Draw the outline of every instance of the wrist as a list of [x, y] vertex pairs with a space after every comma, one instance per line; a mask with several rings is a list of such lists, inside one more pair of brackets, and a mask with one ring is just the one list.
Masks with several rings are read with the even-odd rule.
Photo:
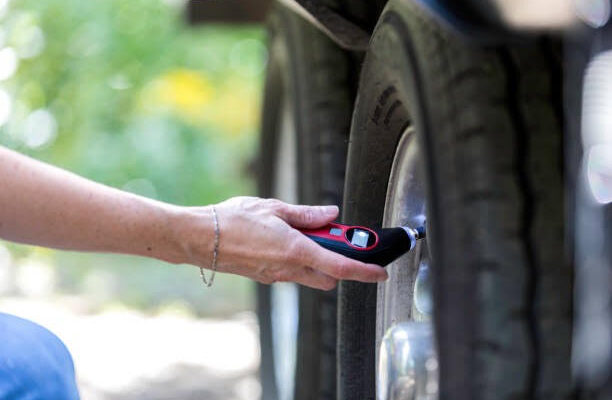
[[165, 260], [173, 263], [182, 264], [190, 264], [198, 266], [206, 266], [211, 263], [214, 246], [214, 220], [212, 206], [205, 206], [203, 207], [176, 207], [170, 214], [168, 226], [170, 229], [171, 242], [175, 244], [176, 249], [174, 258]]

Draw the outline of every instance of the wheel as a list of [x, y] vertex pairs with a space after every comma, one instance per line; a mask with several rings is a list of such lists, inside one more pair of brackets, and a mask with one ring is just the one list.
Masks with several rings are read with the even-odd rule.
[[[275, 197], [291, 203], [312, 204], [341, 204], [348, 133], [350, 124], [352, 98], [349, 84], [351, 56], [338, 48], [326, 37], [296, 15], [278, 5], [270, 17], [270, 54], [266, 81], [260, 153], [260, 196]], [[336, 351], [336, 292], [323, 292], [287, 283], [279, 283], [269, 286], [257, 285], [261, 343], [261, 372], [263, 400], [335, 399]]]
[[[342, 282], [339, 293], [339, 399], [374, 399], [376, 383], [381, 391], [389, 376], [381, 363], [377, 383], [376, 356], [383, 333], [392, 334], [389, 328], [407, 320], [407, 327], [424, 326], [403, 336], [434, 331], [437, 358], [421, 359], [431, 379], [424, 383], [413, 376], [395, 382], [394, 394], [419, 392], [419, 399], [572, 399], [570, 360], [572, 309], [572, 268], [564, 250], [564, 199], [561, 94], [561, 74], [554, 41], [543, 38], [528, 38], [512, 44], [484, 48], [442, 28], [413, 2], [391, 0], [377, 24], [362, 70], [351, 130], [343, 207], [343, 221], [367, 226], [427, 224], [428, 240], [415, 250], [388, 267], [391, 279], [379, 285]], [[394, 353], [381, 346], [386, 358]]]

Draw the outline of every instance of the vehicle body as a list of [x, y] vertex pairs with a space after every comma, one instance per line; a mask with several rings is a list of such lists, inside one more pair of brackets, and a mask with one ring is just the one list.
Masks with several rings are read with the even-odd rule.
[[270, 6], [270, 51], [261, 140], [260, 194], [300, 203], [342, 203], [342, 222], [367, 226], [428, 225], [428, 241], [389, 267], [390, 280], [377, 286], [343, 281], [337, 292], [323, 293], [282, 283], [258, 289], [262, 349], [263, 399], [521, 399], [612, 398], [611, 223], [612, 67], [609, 1], [531, 0], [375, 0], [280, 0]]

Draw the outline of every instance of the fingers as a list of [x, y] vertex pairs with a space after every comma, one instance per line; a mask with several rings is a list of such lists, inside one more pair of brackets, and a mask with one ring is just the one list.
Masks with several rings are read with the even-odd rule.
[[325, 225], [333, 221], [337, 218], [339, 211], [338, 206], [315, 206], [293, 205], [282, 203], [285, 205], [277, 210], [277, 215], [287, 222], [290, 226], [301, 228], [317, 228]]
[[339, 280], [351, 280], [363, 282], [375, 282], [387, 280], [388, 275], [384, 268], [374, 264], [368, 264], [348, 258], [323, 248], [312, 241], [308, 240], [303, 242], [304, 247], [303, 254], [309, 254], [309, 265], [314, 269]]
[[317, 289], [324, 290], [328, 291], [334, 289], [337, 284], [337, 280], [329, 276], [318, 271], [313, 270], [312, 268], [307, 267], [293, 280], [297, 283]]

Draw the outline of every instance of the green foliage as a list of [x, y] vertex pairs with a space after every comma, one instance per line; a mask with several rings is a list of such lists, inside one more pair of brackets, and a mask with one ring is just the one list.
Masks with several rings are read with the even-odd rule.
[[[11, 97], [11, 117], [3, 124], [0, 118], [0, 143], [100, 182], [161, 200], [184, 205], [208, 204], [231, 196], [253, 194], [253, 180], [246, 174], [248, 162], [253, 158], [258, 121], [262, 73], [266, 57], [263, 30], [259, 27], [204, 26], [188, 27], [182, 19], [182, 9], [169, 1], [153, 0], [12, 0], [0, 22], [0, 47], [13, 49], [18, 61], [16, 73], [0, 83], [0, 90]], [[194, 268], [169, 267], [143, 260], [101, 256], [54, 253], [49, 259], [59, 266], [66, 287], [76, 291], [87, 273], [104, 265], [123, 282], [130, 282], [118, 290], [143, 307], [166, 299], [195, 296], [192, 287], [198, 272]], [[243, 296], [239, 308], [249, 300]], [[22, 248], [17, 254], [30, 253]]]

